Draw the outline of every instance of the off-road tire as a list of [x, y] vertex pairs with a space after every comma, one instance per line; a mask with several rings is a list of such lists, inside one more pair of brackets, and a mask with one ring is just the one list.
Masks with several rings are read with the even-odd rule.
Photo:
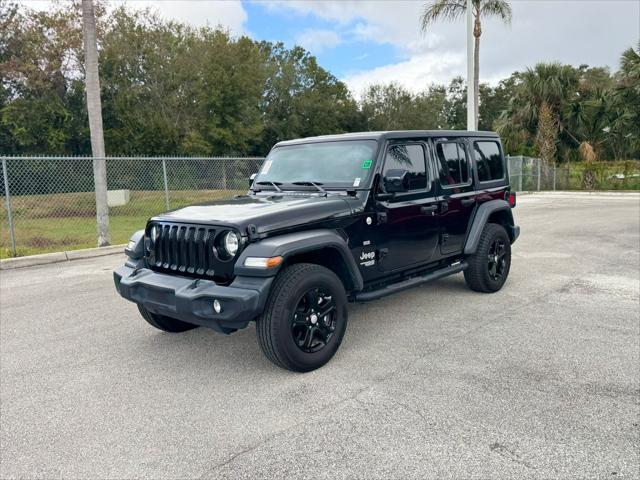
[[[504, 227], [498, 224], [491, 223], [487, 223], [484, 228], [480, 238], [476, 252], [468, 257], [467, 256], [468, 267], [464, 272], [464, 277], [467, 284], [470, 289], [475, 291], [487, 293], [492, 293], [500, 290], [506, 281], [509, 273], [511, 262], [511, 246], [509, 237]], [[488, 259], [491, 248], [496, 240], [501, 240], [505, 247], [505, 264], [503, 273], [501, 277], [497, 279], [492, 278], [490, 274], [490, 269]]]
[[[278, 274], [274, 282], [263, 314], [257, 319], [256, 326], [257, 340], [266, 357], [277, 366], [293, 371], [306, 372], [319, 368], [328, 362], [334, 355], [341, 343], [346, 330], [348, 317], [346, 292], [341, 281], [334, 272], [318, 264], [300, 263], [286, 267]], [[330, 292], [335, 304], [335, 331], [321, 350], [311, 353], [302, 351], [294, 341], [291, 331], [291, 322], [300, 298], [308, 289], [321, 288]]]
[[165, 316], [156, 314], [149, 311], [141, 305], [138, 305], [139, 312], [148, 323], [154, 327], [165, 332], [178, 333], [190, 330], [198, 327], [199, 326]]

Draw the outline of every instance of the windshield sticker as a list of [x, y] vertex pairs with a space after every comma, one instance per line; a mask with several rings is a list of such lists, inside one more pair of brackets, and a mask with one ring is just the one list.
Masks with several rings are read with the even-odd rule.
[[263, 174], [267, 174], [272, 164], [272, 161], [270, 160], [266, 160], [268, 161], [265, 161], [263, 168], [261, 172]]
[[360, 177], [356, 178], [355, 178], [353, 183], [353, 187], [358, 187], [360, 184], [360, 179], [361, 181]]
[[364, 160], [362, 164], [362, 169], [370, 169], [372, 165], [372, 160]]

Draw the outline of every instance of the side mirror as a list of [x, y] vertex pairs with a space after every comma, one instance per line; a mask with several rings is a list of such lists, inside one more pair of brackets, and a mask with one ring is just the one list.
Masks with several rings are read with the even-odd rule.
[[409, 191], [409, 171], [402, 169], [392, 169], [388, 170], [383, 180], [384, 188], [387, 193], [396, 193], [405, 192]]
[[252, 186], [255, 179], [257, 175], [257, 173], [252, 173], [249, 179], [249, 189]]

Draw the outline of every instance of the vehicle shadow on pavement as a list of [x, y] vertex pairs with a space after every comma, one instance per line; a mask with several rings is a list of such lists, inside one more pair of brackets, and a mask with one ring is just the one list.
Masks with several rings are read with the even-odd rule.
[[[357, 361], [372, 362], [376, 361], [382, 339], [391, 346], [393, 342], [408, 342], [417, 340], [414, 331], [417, 321], [426, 332], [420, 336], [421, 341], [429, 342], [428, 332], [436, 328], [441, 309], [446, 308], [446, 298], [454, 294], [459, 298], [466, 293], [471, 297], [479, 295], [468, 289], [461, 274], [417, 287], [395, 295], [364, 304], [349, 304], [349, 323], [343, 343], [334, 360], [321, 370], [326, 371], [336, 367], [342, 367], [344, 362]], [[276, 371], [285, 377], [293, 374], [273, 365], [264, 357], [256, 340], [255, 323], [251, 323], [247, 328], [228, 335], [221, 334], [203, 327], [179, 334], [171, 334], [153, 330], [141, 320], [136, 342], [139, 358], [150, 357], [157, 367], [169, 373], [185, 369], [208, 371], [213, 377], [219, 374], [254, 377], [256, 373], [273, 375]], [[356, 351], [359, 358], [349, 359]]]

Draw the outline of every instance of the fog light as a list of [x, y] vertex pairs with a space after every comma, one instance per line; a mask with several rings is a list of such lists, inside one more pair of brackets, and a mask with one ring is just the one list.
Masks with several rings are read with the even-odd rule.
[[214, 310], [217, 314], [221, 313], [222, 309], [222, 307], [221, 302], [217, 299], [216, 298], [213, 302], [213, 306]]

